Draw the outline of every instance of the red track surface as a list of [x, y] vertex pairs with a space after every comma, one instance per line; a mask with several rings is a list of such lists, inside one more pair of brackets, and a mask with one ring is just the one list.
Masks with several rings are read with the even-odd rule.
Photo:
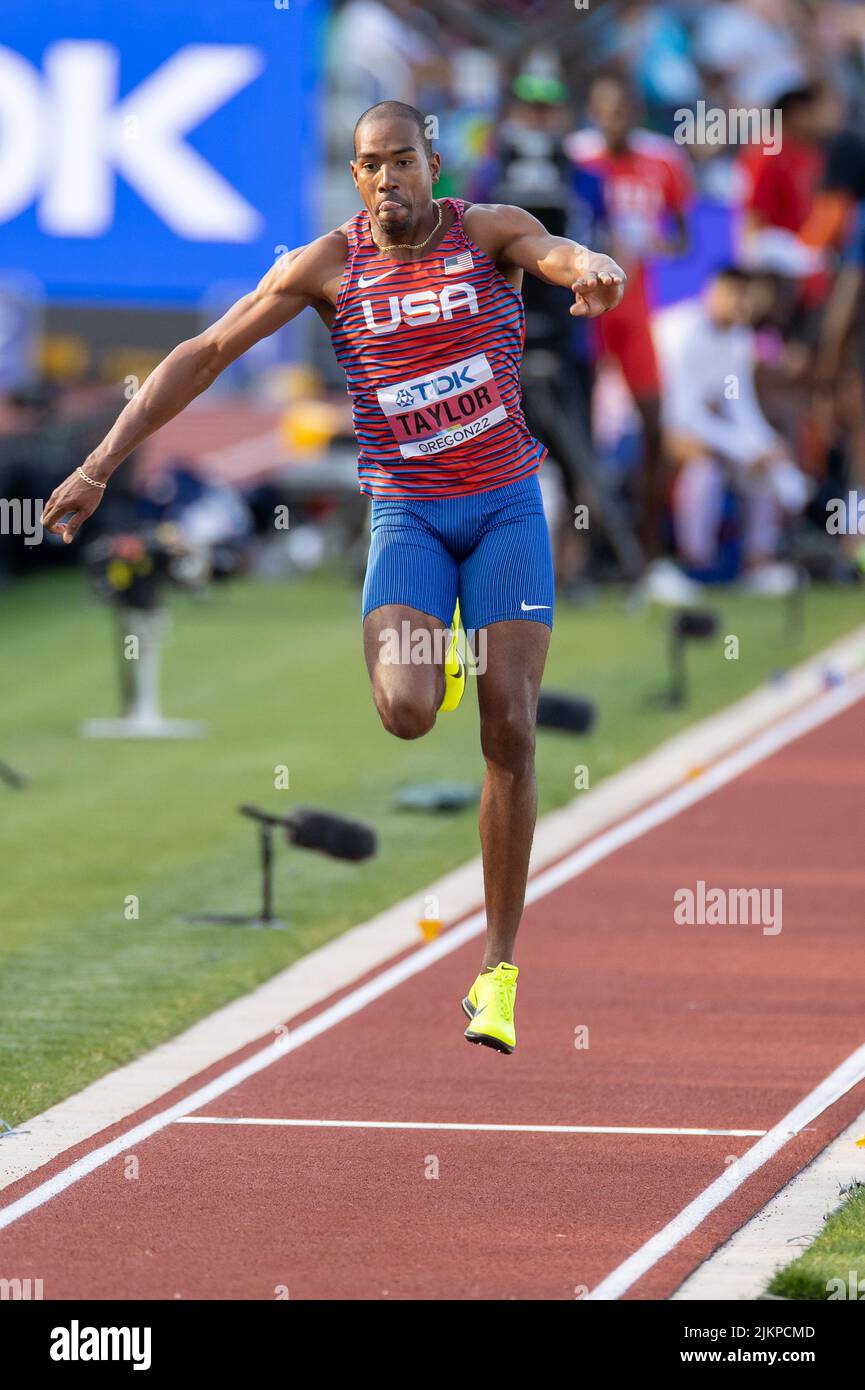
[[[865, 705], [860, 703], [527, 908], [520, 944], [519, 1048], [511, 1059], [464, 1043], [459, 1001], [475, 972], [480, 943], [472, 941], [199, 1111], [211, 1115], [445, 1122], [769, 1129], [865, 1040], [862, 825], [865, 778]], [[207, 1126], [174, 1123], [136, 1147], [140, 1177], [124, 1177], [125, 1156], [116, 1158], [0, 1233], [0, 1275], [43, 1279], [45, 1298], [269, 1298], [284, 1284], [293, 1298], [574, 1298], [578, 1288], [592, 1287], [677, 1214], [754, 1143], [753, 1138]], [[662, 1298], [865, 1107], [865, 1085], [859, 1085], [784, 1148], [628, 1292], [627, 1297]], [[783, 888], [783, 932], [773, 938], [755, 926], [675, 927], [672, 894], [700, 879], [712, 886]], [[223, 1062], [152, 1107], [2, 1192], [4, 1206], [80, 1156], [226, 1069]], [[574, 1048], [576, 1026], [589, 1027], [589, 1050]], [[424, 1177], [430, 1155], [438, 1159], [439, 1178]]]

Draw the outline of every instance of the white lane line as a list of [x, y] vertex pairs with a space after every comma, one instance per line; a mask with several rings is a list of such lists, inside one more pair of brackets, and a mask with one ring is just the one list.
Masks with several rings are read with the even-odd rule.
[[[283, 1057], [357, 1013], [371, 1003], [481, 934], [485, 927], [485, 912], [478, 911], [439, 938], [355, 989], [311, 1019], [220, 1074], [179, 1101], [80, 1158], [0, 1210], [0, 1230], [28, 1214], [114, 1158], [157, 1133], [182, 1116], [198, 1110]], [[865, 695], [865, 677], [857, 677], [834, 689], [722, 760], [696, 781], [671, 792], [656, 803], [630, 817], [529, 881], [525, 903], [534, 902], [658, 825], [669, 820], [772, 753], [856, 703]]]
[[762, 1138], [672, 1220], [595, 1287], [586, 1297], [595, 1300], [616, 1300], [697, 1227], [713, 1211], [784, 1146], [793, 1135], [802, 1131], [825, 1110], [865, 1078], [865, 1044], [863, 1044]]
[[182, 1116], [175, 1123], [191, 1124], [271, 1126], [372, 1129], [393, 1130], [429, 1130], [630, 1135], [759, 1137], [766, 1135], [766, 1130], [614, 1126], [542, 1125], [479, 1123], [413, 1122], [253, 1117]]
[[749, 1220], [695, 1270], [671, 1296], [671, 1301], [753, 1301], [765, 1292], [774, 1274], [790, 1263], [818, 1234], [829, 1215], [843, 1204], [854, 1180], [865, 1183], [865, 1151], [856, 1148], [856, 1141], [865, 1129], [865, 1112], [859, 1116]]

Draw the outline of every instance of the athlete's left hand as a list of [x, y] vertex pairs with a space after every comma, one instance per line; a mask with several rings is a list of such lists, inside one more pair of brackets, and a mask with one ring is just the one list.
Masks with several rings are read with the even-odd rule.
[[617, 306], [621, 301], [625, 290], [626, 278], [624, 271], [613, 262], [609, 262], [608, 267], [595, 271], [584, 270], [571, 285], [576, 300], [570, 309], [571, 315], [579, 317], [595, 317]]

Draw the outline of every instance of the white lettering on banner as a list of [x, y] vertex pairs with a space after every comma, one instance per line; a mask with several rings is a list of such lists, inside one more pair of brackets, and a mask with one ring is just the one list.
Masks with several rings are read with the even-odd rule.
[[41, 98], [38, 73], [22, 56], [0, 45], [0, 130], [4, 131], [0, 144], [0, 222], [18, 215], [32, 200], [39, 175], [42, 157]]
[[12, 219], [38, 197], [38, 225], [51, 236], [100, 237], [114, 222], [114, 178], [119, 172], [170, 229], [189, 241], [251, 242], [263, 228], [262, 215], [183, 138], [262, 72], [266, 59], [259, 49], [245, 45], [191, 43], [177, 52], [118, 102], [120, 52], [107, 42], [63, 40], [50, 45], [45, 52], [43, 82], [38, 71], [17, 52], [0, 47], [0, 222]]

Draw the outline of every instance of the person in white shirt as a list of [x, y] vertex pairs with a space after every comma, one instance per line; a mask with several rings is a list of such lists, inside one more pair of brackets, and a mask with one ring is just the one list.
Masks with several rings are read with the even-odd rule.
[[776, 560], [783, 516], [801, 513], [809, 498], [810, 483], [789, 456], [789, 449], [764, 416], [754, 386], [756, 346], [752, 320], [756, 306], [752, 275], [733, 267], [716, 272], [701, 298], [685, 301], [657, 314], [653, 328], [662, 376], [662, 416], [669, 457], [678, 467], [672, 503], [675, 544], [680, 560], [691, 570], [709, 569], [715, 560], [726, 488], [731, 484], [743, 499], [744, 523], [742, 539], [747, 586], [760, 592], [785, 593], [795, 581], [794, 571]]

